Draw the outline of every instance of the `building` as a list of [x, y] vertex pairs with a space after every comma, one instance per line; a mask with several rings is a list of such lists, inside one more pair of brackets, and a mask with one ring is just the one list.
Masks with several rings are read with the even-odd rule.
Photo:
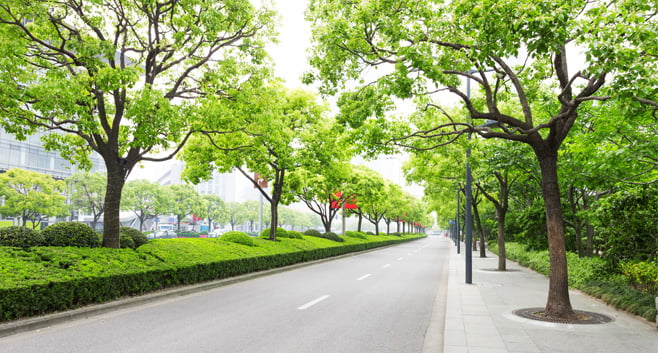
[[[40, 139], [46, 134], [56, 132], [41, 132], [27, 137], [26, 141], [19, 141], [11, 134], [0, 128], [0, 172], [15, 168], [19, 168], [50, 175], [57, 179], [64, 179], [79, 171], [78, 168], [60, 156], [59, 151], [46, 151]], [[105, 171], [104, 163], [99, 155], [93, 155], [92, 160], [93, 166], [91, 172], [100, 172]]]

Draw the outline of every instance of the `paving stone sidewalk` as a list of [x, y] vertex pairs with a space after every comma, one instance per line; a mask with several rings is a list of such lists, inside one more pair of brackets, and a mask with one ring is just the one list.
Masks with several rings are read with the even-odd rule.
[[458, 255], [454, 246], [451, 251], [447, 300], [444, 353], [658, 353], [658, 330], [654, 323], [616, 309], [578, 291], [571, 291], [570, 296], [574, 309], [601, 314], [611, 317], [613, 321], [602, 324], [561, 324], [544, 322], [522, 318], [514, 314], [515, 310], [534, 307], [545, 307], [548, 289], [548, 278], [508, 260], [508, 272], [491, 271], [497, 267], [497, 257], [489, 252], [486, 258], [479, 258], [479, 252], [473, 252], [472, 284], [465, 284], [465, 261], [462, 243], [462, 253]]

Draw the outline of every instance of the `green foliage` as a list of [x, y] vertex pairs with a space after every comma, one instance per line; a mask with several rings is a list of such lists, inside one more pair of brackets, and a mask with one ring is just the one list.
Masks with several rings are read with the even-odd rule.
[[236, 231], [230, 231], [221, 235], [220, 240], [241, 244], [249, 246], [253, 246], [255, 245], [253, 239], [246, 234], [247, 233]]
[[318, 231], [313, 229], [308, 230], [303, 233], [308, 236], [326, 239], [331, 240], [337, 242], [344, 242], [345, 240], [336, 234], [332, 232], [330, 232], [322, 233]]
[[124, 296], [141, 294], [169, 287], [212, 280], [355, 252], [416, 239], [420, 237], [400, 239], [395, 237], [380, 236], [375, 241], [350, 238], [341, 244], [324, 239], [309, 237], [302, 239], [283, 239], [273, 242], [258, 238], [252, 239], [257, 246], [245, 246], [214, 239], [197, 239], [154, 240], [136, 250], [122, 249], [58, 247], [36, 247], [28, 251], [9, 247], [0, 247], [0, 321], [4, 321], [74, 308], [93, 303], [99, 303]]
[[354, 231], [346, 231], [345, 234], [346, 236], [358, 238], [363, 239], [367, 239], [367, 237], [366, 233]]
[[[275, 12], [265, 6], [257, 8], [247, 1], [219, 1], [177, 0], [174, 6], [160, 7], [151, 1], [141, 2], [122, 1], [114, 6], [105, 1], [61, 2], [4, 2], [0, 10], [0, 73], [0, 103], [3, 118], [0, 122], [4, 130], [22, 139], [38, 131], [55, 130], [61, 133], [46, 133], [41, 136], [47, 149], [60, 151], [63, 157], [84, 169], [91, 168], [90, 153], [98, 152], [108, 166], [108, 183], [118, 183], [111, 190], [119, 193], [128, 174], [142, 160], [151, 159], [160, 152], [176, 150], [184, 144], [198, 122], [207, 114], [215, 116], [216, 111], [207, 110], [200, 101], [207, 100], [221, 101], [239, 92], [251, 91], [260, 85], [270, 73], [264, 47], [273, 39]], [[121, 199], [120, 195], [106, 195], [104, 214], [115, 216], [113, 224], [105, 224], [104, 245], [118, 248], [119, 208]], [[8, 18], [31, 18], [27, 27], [22, 20], [7, 21]], [[173, 154], [156, 156], [159, 161], [172, 158]]]
[[653, 295], [658, 296], [658, 262], [655, 261], [651, 262], [625, 262], [620, 264], [622, 272], [629, 280], [632, 286], [637, 289]]
[[[120, 234], [122, 237], [125, 235], [131, 238], [133, 244], [132, 248], [138, 248], [138, 247], [148, 243], [148, 239], [147, 236], [138, 230], [131, 227], [127, 227], [123, 226], [124, 227], [120, 227]], [[121, 239], [121, 245], [123, 248], [123, 238]]]
[[651, 185], [641, 187], [629, 188], [611, 195], [601, 201], [595, 213], [595, 220], [604, 243], [603, 257], [616, 264], [620, 261], [633, 260], [658, 260], [658, 222], [656, 222], [656, 214], [658, 214], [658, 185]]
[[65, 202], [66, 198], [63, 194], [66, 186], [65, 182], [59, 180], [55, 180], [49, 175], [17, 168], [12, 168], [4, 173], [0, 173], [0, 196], [5, 200], [0, 207], [0, 212], [4, 215], [19, 216], [24, 227], [28, 220], [34, 221], [34, 227], [38, 226], [42, 218], [49, 216], [58, 216], [66, 213], [66, 206]]
[[[288, 231], [280, 227], [276, 227], [276, 237], [279, 238], [288, 238]], [[265, 238], [269, 238], [270, 234], [270, 228], [267, 228], [260, 232], [260, 237]]]
[[8, 226], [10, 227], [0, 228], [0, 245], [13, 247], [28, 248], [36, 246], [40, 246], [44, 244], [44, 239], [40, 232], [35, 230], [20, 226]]
[[546, 221], [545, 212], [543, 208], [543, 202], [535, 199], [531, 206], [517, 209], [512, 209], [507, 215], [505, 225], [505, 229], [509, 240], [522, 243], [526, 245], [528, 249], [535, 250], [544, 250], [548, 249], [548, 239], [546, 227]]
[[583, 285], [579, 289], [591, 295], [599, 298], [605, 302], [618, 308], [642, 317], [649, 321], [655, 321], [658, 313], [655, 307], [655, 296], [647, 293], [643, 293], [629, 286], [626, 281], [618, 279], [613, 278], [605, 280], [601, 279], [597, 280], [593, 280]]
[[322, 233], [315, 229], [308, 229], [302, 233], [309, 236], [320, 237]]
[[87, 214], [91, 214], [93, 218], [90, 226], [95, 229], [98, 221], [102, 215], [104, 210], [104, 201], [106, 189], [107, 177], [106, 173], [99, 173], [79, 172], [66, 179], [67, 186], [72, 191], [71, 198], [72, 206], [79, 210]]
[[333, 232], [325, 232], [319, 237], [326, 239], [332, 240], [338, 242], [344, 242], [345, 240], [335, 233]]
[[100, 246], [100, 241], [98, 236], [94, 230], [86, 224], [75, 222], [60, 222], [48, 226], [41, 232], [47, 245], [61, 247], [65, 246], [84, 247], [96, 247]]
[[291, 230], [289, 231], [287, 231], [287, 237], [293, 239], [303, 239], [303, 234], [299, 232]]
[[120, 248], [127, 249], [133, 249], [133, 251], [136, 247], [135, 243], [132, 237], [129, 235], [122, 233], [120, 235]]

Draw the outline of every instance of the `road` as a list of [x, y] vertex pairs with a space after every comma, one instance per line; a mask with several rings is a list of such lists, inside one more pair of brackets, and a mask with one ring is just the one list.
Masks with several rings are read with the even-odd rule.
[[424, 239], [357, 255], [287, 271], [181, 297], [171, 298], [137, 307], [121, 309], [117, 311], [0, 339], [0, 353], [94, 353], [98, 352], [127, 353], [183, 353], [226, 352], [237, 353], [350, 352], [405, 353], [422, 352], [432, 313], [435, 302], [444, 305], [450, 244], [442, 237], [429, 237]]

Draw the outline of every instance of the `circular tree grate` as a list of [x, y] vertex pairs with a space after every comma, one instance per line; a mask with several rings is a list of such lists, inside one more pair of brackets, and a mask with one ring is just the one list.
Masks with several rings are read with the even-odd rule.
[[543, 314], [544, 308], [534, 307], [536, 308], [527, 308], [515, 310], [513, 313], [518, 316], [523, 318], [540, 321], [563, 324], [604, 324], [613, 321], [613, 318], [605, 315], [586, 311], [574, 310], [578, 317], [577, 319], [560, 319], [545, 317]]

